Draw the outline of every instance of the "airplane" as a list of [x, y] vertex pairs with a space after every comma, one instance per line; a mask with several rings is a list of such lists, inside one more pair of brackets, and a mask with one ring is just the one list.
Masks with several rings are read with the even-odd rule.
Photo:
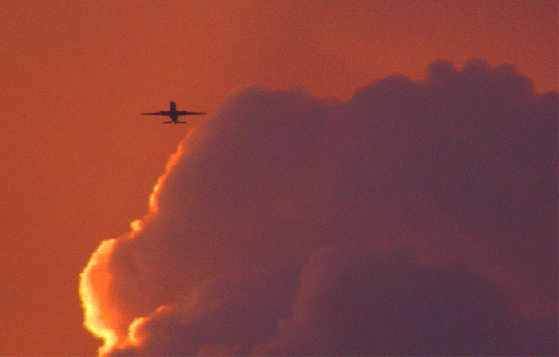
[[203, 112], [195, 112], [181, 111], [177, 111], [176, 107], [176, 103], [173, 101], [170, 102], [170, 111], [162, 111], [151, 113], [140, 113], [143, 115], [159, 115], [166, 116], [170, 117], [171, 121], [166, 121], [162, 123], [167, 124], [181, 124], [188, 123], [185, 121], [180, 121], [179, 122], [178, 117], [184, 115], [203, 115], [207, 113]]

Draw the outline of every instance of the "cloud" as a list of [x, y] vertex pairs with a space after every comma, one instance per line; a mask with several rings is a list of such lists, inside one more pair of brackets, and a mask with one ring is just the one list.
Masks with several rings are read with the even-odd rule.
[[391, 76], [358, 90], [349, 102], [333, 106], [300, 90], [282, 91], [252, 88], [235, 93], [207, 122], [188, 133], [153, 191], [148, 215], [133, 223], [130, 233], [102, 243], [81, 276], [80, 290], [89, 331], [105, 340], [101, 355], [245, 355], [512, 354], [549, 354], [557, 349], [557, 93], [536, 94], [530, 80], [517, 73], [511, 65], [492, 67], [482, 60], [471, 60], [458, 70], [450, 62], [438, 61], [429, 66], [425, 81], [414, 81], [402, 76]]

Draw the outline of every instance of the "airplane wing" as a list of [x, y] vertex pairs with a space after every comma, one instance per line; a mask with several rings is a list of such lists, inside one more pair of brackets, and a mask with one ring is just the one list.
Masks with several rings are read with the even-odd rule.
[[147, 113], [140, 113], [143, 115], [163, 115], [163, 112], [159, 111], [161, 112]]
[[207, 113], [203, 112], [196, 112], [180, 111], [176, 111], [177, 115], [204, 115]]

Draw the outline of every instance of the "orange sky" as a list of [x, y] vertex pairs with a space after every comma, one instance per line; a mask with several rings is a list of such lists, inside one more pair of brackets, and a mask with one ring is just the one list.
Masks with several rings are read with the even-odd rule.
[[[83, 319], [78, 292], [78, 277], [101, 240], [116, 237], [129, 229], [130, 222], [145, 215], [150, 192], [189, 126], [162, 126], [158, 117], [141, 117], [139, 112], [164, 110], [173, 98], [180, 109], [213, 112], [228, 94], [239, 88], [255, 85], [277, 88], [304, 87], [316, 96], [347, 100], [357, 88], [396, 72], [421, 80], [428, 64], [437, 59], [450, 59], [460, 66], [470, 57], [485, 58], [490, 64], [513, 63], [519, 72], [534, 80], [537, 91], [558, 90], [557, 1], [336, 1], [105, 1], [78, 1], [0, 1], [0, 78], [1, 136], [0, 145], [2, 196], [0, 231], [4, 243], [0, 258], [0, 355], [92, 355], [101, 344], [82, 328]], [[192, 124], [204, 118], [192, 118]]]

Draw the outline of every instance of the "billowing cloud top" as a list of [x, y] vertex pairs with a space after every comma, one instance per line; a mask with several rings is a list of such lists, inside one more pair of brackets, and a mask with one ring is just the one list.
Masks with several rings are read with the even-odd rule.
[[402, 76], [388, 77], [356, 92], [349, 102], [333, 106], [299, 90], [276, 92], [260, 88], [243, 90], [230, 98], [207, 122], [191, 131], [172, 157], [151, 198], [149, 214], [134, 223], [129, 234], [103, 242], [80, 277], [87, 329], [105, 340], [101, 355], [362, 355], [551, 354], [557, 350], [557, 93], [536, 94], [530, 81], [508, 65], [494, 67], [475, 59], [457, 71], [450, 62], [440, 61], [430, 64], [425, 81], [414, 81]]

